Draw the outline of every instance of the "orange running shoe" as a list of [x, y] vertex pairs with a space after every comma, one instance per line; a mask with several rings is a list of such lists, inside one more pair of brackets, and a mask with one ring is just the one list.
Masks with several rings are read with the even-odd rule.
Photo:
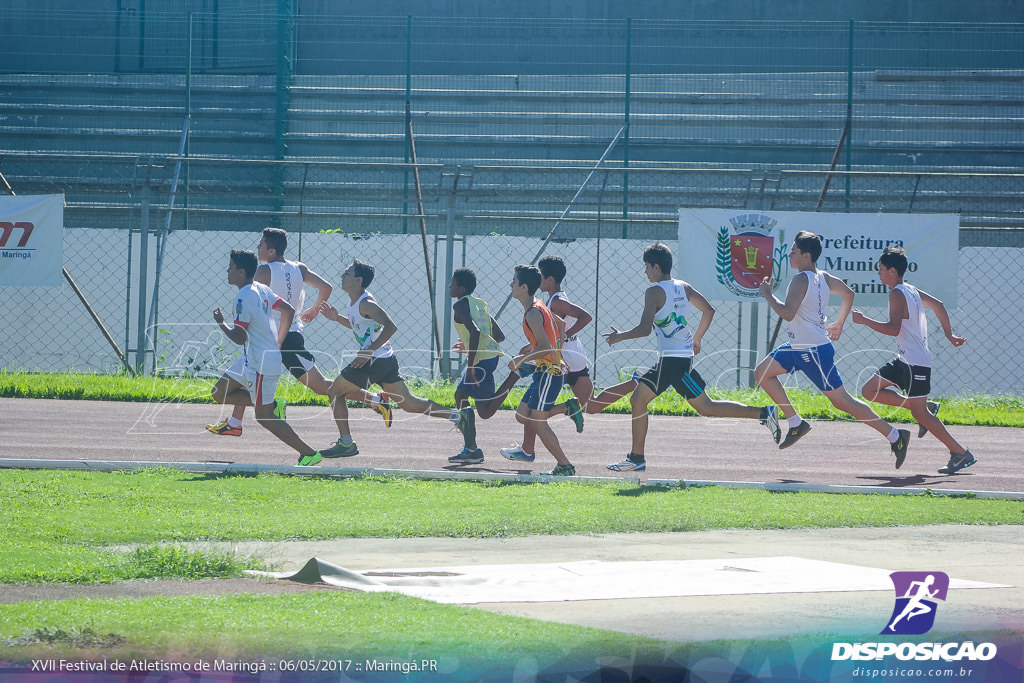
[[217, 424], [207, 424], [206, 429], [210, 432], [217, 435], [234, 436], [241, 436], [242, 432], [242, 426], [232, 427], [226, 420]]

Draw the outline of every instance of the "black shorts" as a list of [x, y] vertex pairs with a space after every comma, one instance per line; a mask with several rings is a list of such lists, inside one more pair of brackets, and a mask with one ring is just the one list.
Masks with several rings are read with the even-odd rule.
[[893, 383], [908, 398], [927, 397], [930, 393], [930, 382], [931, 368], [923, 366], [912, 366], [902, 361], [897, 358], [878, 369], [877, 375]]
[[288, 331], [281, 349], [282, 364], [297, 380], [315, 367], [315, 360], [313, 355], [305, 349], [303, 333], [295, 331]]
[[585, 377], [590, 377], [589, 366], [578, 371], [565, 373], [565, 385], [573, 387], [580, 378]]
[[371, 384], [381, 385], [402, 382], [404, 378], [400, 375], [398, 359], [395, 355], [383, 358], [373, 358], [369, 363], [357, 368], [350, 365], [341, 370], [340, 376], [351, 383], [364, 389], [368, 389]]
[[703, 393], [706, 384], [697, 371], [692, 369], [692, 358], [686, 357], [673, 357], [665, 356], [660, 358], [657, 364], [637, 380], [652, 389], [656, 395], [662, 394], [670, 387], [674, 388], [680, 396], [688, 400], [697, 398]]

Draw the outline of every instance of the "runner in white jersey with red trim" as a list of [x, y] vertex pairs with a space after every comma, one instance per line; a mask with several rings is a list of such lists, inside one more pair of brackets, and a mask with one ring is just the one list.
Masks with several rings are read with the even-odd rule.
[[932, 310], [939, 320], [946, 337], [954, 347], [961, 347], [967, 340], [953, 333], [948, 313], [943, 302], [902, 280], [910, 264], [906, 252], [902, 247], [887, 247], [879, 258], [877, 268], [879, 280], [890, 289], [888, 320], [875, 320], [854, 309], [852, 320], [883, 334], [896, 337], [898, 357], [880, 368], [862, 388], [863, 398], [890, 406], [907, 408], [919, 423], [919, 438], [929, 431], [950, 450], [950, 458], [946, 465], [938, 470], [940, 474], [953, 474], [976, 463], [975, 456], [950, 435], [944, 424], [937, 417], [939, 403], [926, 400], [931, 390], [932, 355], [928, 346], [928, 326], [925, 308]]
[[[788, 429], [779, 449], [789, 448], [812, 428], [794, 409], [779, 377], [800, 370], [815, 384], [837, 409], [847, 413], [881, 433], [889, 441], [897, 470], [903, 465], [909, 440], [909, 431], [897, 429], [881, 418], [866, 404], [856, 399], [847, 392], [835, 363], [833, 341], [840, 339], [845, 321], [852, 308], [855, 293], [845, 282], [817, 268], [816, 263], [823, 250], [819, 235], [803, 230], [796, 235], [789, 257], [790, 267], [798, 272], [788, 285], [785, 303], [774, 296], [775, 279], [766, 277], [760, 285], [760, 292], [778, 316], [788, 322], [789, 340], [762, 359], [755, 371], [757, 382], [787, 417]], [[827, 310], [830, 293], [841, 297], [842, 303], [835, 322], [827, 324]]]
[[[257, 257], [262, 263], [256, 270], [253, 281], [269, 286], [274, 293], [292, 306], [296, 313], [281, 345], [281, 363], [296, 379], [315, 393], [326, 396], [330, 385], [315, 364], [315, 358], [306, 348], [303, 324], [315, 319], [333, 291], [332, 285], [302, 262], [285, 260], [285, 254], [288, 244], [288, 233], [283, 229], [268, 227], [263, 229], [261, 238], [257, 246]], [[245, 406], [236, 406], [230, 417], [219, 423], [206, 425], [207, 430], [217, 435], [241, 436]], [[391, 422], [391, 407], [382, 397], [360, 391], [348, 399], [367, 402], [384, 418], [386, 428]], [[309, 309], [304, 310], [306, 285], [317, 291], [317, 299]], [[284, 418], [285, 399], [278, 396], [275, 400], [279, 417]], [[280, 315], [276, 310], [273, 314], [276, 325], [280, 326]], [[340, 413], [336, 405], [333, 412]]]
[[[231, 327], [226, 326], [224, 315], [219, 307], [213, 311], [214, 320], [231, 341], [243, 346], [243, 357], [216, 384], [212, 391], [213, 398], [220, 403], [237, 406], [253, 405], [258, 422], [299, 454], [298, 465], [303, 466], [315, 465], [323, 457], [303, 441], [275, 410], [274, 393], [281, 371], [281, 356], [279, 348], [287, 331], [286, 327], [279, 329], [271, 317], [271, 310], [280, 310], [282, 325], [289, 326], [296, 310], [265, 285], [252, 281], [258, 264], [256, 254], [246, 250], [232, 250], [228, 270], [228, 282], [239, 290], [234, 303], [234, 321]], [[245, 385], [240, 382], [237, 377], [243, 378]]]

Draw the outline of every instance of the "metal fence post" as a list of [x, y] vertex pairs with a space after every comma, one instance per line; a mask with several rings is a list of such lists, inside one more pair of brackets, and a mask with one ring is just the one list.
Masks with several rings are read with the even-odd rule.
[[631, 87], [631, 18], [627, 18], [626, 29], [625, 81], [623, 152], [623, 173], [622, 238], [626, 239], [628, 235], [629, 182], [629, 130]]
[[147, 176], [142, 189], [141, 206], [139, 283], [138, 292], [138, 310], [136, 344], [136, 374], [142, 374], [145, 368], [147, 315], [146, 313], [149, 237], [150, 191], [149, 174], [152, 167], [147, 168]]

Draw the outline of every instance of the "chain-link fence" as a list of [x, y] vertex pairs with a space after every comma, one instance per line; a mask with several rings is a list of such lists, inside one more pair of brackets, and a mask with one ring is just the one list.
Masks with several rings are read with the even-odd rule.
[[[509, 337], [505, 350], [514, 351], [524, 342], [517, 303], [507, 301], [513, 265], [559, 253], [570, 266], [565, 288], [572, 299], [594, 314], [595, 323], [582, 334], [600, 385], [606, 385], [653, 360], [653, 339], [608, 349], [600, 335], [611, 327], [629, 328], [639, 320], [645, 286], [641, 250], [655, 239], [686, 249], [679, 239], [678, 206], [771, 210], [855, 210], [950, 213], [956, 206], [975, 225], [999, 224], [1016, 216], [1014, 197], [1024, 196], [1024, 175], [781, 172], [768, 182], [760, 171], [654, 167], [635, 169], [630, 216], [625, 220], [617, 204], [623, 191], [621, 167], [418, 166], [395, 164], [36, 155], [4, 155], [0, 169], [18, 194], [66, 193], [65, 265], [131, 362], [148, 372], [216, 374], [235, 351], [212, 324], [211, 309], [229, 304], [233, 293], [224, 275], [229, 250], [255, 247], [262, 227], [275, 224], [290, 231], [289, 258], [301, 260], [334, 284], [354, 257], [378, 267], [372, 289], [400, 326], [394, 342], [410, 375], [430, 378], [459, 369], [444, 357], [453, 336], [446, 287], [453, 269], [466, 264], [479, 274], [478, 295], [488, 301]], [[991, 295], [1024, 276], [1024, 240], [1019, 228], [961, 228], [959, 307], [950, 312], [956, 328], [972, 341], [955, 350], [933, 332], [937, 393], [1019, 392], [1024, 378], [988, 362], [997, 351], [1021, 353], [1019, 336], [1006, 334], [1002, 298]], [[8, 288], [0, 317], [0, 360], [6, 368], [117, 371], [118, 359], [69, 287], [61, 289]], [[777, 320], [762, 304], [754, 318], [749, 304], [721, 303], [699, 361], [702, 374], [720, 387], [747, 386], [751, 367], [768, 349]], [[892, 341], [851, 323], [839, 345], [844, 372], [853, 380], [893, 355]], [[346, 363], [355, 349], [346, 330], [322, 317], [308, 327], [308, 340], [328, 375]], [[884, 310], [866, 309], [869, 316], [884, 317]]]

